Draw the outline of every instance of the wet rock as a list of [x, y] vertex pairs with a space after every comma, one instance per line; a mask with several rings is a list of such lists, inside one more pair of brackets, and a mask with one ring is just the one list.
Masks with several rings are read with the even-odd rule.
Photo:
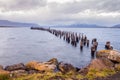
[[58, 60], [55, 58], [53, 58], [48, 61], [50, 64], [58, 65]]
[[100, 50], [102, 51], [98, 51], [96, 55], [97, 58], [101, 58], [102, 57], [107, 58], [115, 62], [116, 62], [120, 63], [120, 52], [119, 52], [115, 50]]
[[92, 60], [90, 64], [88, 65], [89, 69], [95, 69], [100, 70], [109, 69], [113, 69], [114, 65], [110, 60], [106, 58], [101, 58], [103, 59], [96, 59]]
[[76, 71], [78, 72], [82, 69], [81, 68], [76, 67]]
[[60, 62], [58, 66], [58, 68], [62, 73], [66, 73], [72, 71], [76, 71], [75, 66], [74, 68], [71, 64]]
[[54, 64], [50, 64], [50, 62], [43, 62], [31, 61], [32, 62], [28, 62], [26, 65], [27, 69], [29, 69], [41, 71], [48, 71], [55, 70], [56, 69], [56, 65]]
[[25, 65], [22, 63], [18, 63], [20, 64], [16, 64], [8, 66], [5, 67], [5, 70], [10, 71], [18, 70], [22, 70], [26, 69]]

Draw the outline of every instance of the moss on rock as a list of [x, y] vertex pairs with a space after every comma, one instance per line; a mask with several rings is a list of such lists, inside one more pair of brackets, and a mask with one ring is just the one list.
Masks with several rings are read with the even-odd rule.
[[86, 78], [92, 80], [98, 77], [106, 77], [110, 75], [112, 75], [116, 73], [114, 70], [105, 69], [101, 70], [96, 70], [98, 69], [91, 68], [90, 70], [89, 68], [88, 75], [87, 73]]

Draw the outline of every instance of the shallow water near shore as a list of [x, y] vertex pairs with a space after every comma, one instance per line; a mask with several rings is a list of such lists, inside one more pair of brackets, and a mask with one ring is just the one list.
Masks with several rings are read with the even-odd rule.
[[[5, 65], [3, 66], [19, 63], [21, 62], [26, 63], [33, 60], [42, 61], [47, 61], [52, 58], [56, 58], [60, 61], [66, 62], [71, 64], [77, 67], [83, 67], [87, 65], [91, 61], [90, 48], [86, 47], [83, 48], [83, 52], [80, 51], [79, 44], [77, 44], [77, 47], [75, 47], [63, 40], [49, 33], [49, 32], [37, 30], [32, 30], [29, 28], [0, 28], [0, 65]], [[106, 28], [56, 28], [57, 30], [70, 31], [74, 32], [83, 33], [87, 36], [90, 41], [94, 38], [97, 38], [99, 46], [98, 45], [98, 50], [104, 49], [104, 43], [105, 45], [106, 41], [110, 41], [114, 49], [120, 50], [120, 33], [120, 29]]]

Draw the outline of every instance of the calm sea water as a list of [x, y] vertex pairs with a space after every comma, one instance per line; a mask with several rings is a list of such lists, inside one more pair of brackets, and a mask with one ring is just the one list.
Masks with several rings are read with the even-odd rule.
[[[56, 58], [60, 61], [66, 62], [71, 64], [77, 67], [81, 67], [85, 66], [91, 61], [90, 48], [84, 47], [83, 52], [80, 51], [79, 46], [78, 44], [77, 47], [74, 47], [63, 40], [47, 32], [43, 31], [36, 30], [32, 30], [28, 28], [0, 28], [0, 64], [6, 66], [4, 65], [9, 65], [19, 63], [21, 62], [26, 63], [33, 60], [42, 61], [47, 61], [52, 58]], [[119, 51], [120, 49], [120, 29], [101, 28], [56, 28], [59, 30], [76, 32], [83, 33], [87, 36], [90, 41], [94, 38], [97, 38], [99, 44], [98, 49], [99, 50], [104, 49], [104, 46], [106, 41], [110, 41], [113, 47]]]

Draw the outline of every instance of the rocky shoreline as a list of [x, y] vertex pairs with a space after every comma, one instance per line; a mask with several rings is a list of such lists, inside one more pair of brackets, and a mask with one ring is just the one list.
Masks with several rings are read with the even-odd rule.
[[0, 65], [0, 80], [119, 80], [120, 78], [118, 74], [120, 74], [120, 52], [113, 50], [101, 50], [96, 53], [96, 59], [93, 59], [89, 65], [85, 67], [80, 69], [81, 68], [77, 68], [70, 64], [69, 63], [59, 62], [58, 61], [56, 58], [51, 59], [48, 61], [44, 62], [32, 61], [25, 64], [21, 63], [8, 66], [7, 65], [4, 69], [2, 65]]

